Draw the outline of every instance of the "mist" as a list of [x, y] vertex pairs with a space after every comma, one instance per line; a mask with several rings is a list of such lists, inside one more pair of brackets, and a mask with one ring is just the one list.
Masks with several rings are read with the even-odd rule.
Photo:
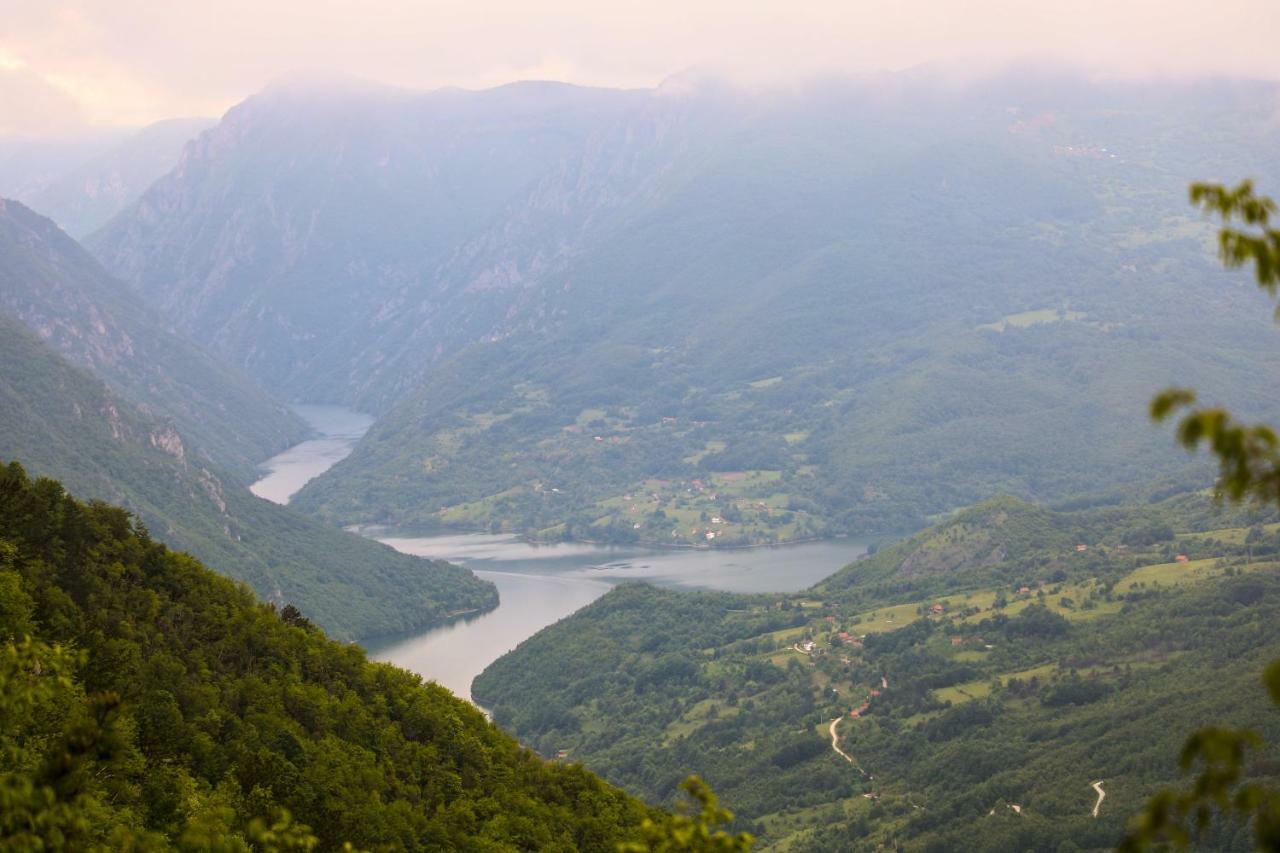
[[275, 79], [305, 73], [343, 74], [411, 88], [488, 87], [516, 80], [543, 79], [610, 87], [652, 87], [691, 67], [751, 86], [781, 85], [818, 74], [898, 71], [928, 64], [972, 74], [1016, 60], [1068, 65], [1093, 74], [1280, 77], [1280, 58], [1272, 48], [1280, 25], [1280, 5], [1266, 0], [1228, 0], [1210, 5], [1192, 0], [1058, 3], [981, 0], [964, 4], [939, 0], [740, 4], [719, 0], [600, 3], [566, 0], [528, 4], [502, 0], [462, 3], [373, 0], [358, 7], [335, 2], [227, 0], [216, 4], [146, 0], [43, 2], [7, 0], [0, 4], [0, 116], [0, 135], [63, 134], [94, 125], [134, 126], [173, 116], [216, 115]]

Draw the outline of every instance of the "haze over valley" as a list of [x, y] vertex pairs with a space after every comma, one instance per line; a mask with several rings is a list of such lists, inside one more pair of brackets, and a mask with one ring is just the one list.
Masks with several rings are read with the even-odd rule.
[[389, 0], [359, 18], [280, 0], [215, 15], [125, 1], [112, 17], [75, 1], [15, 11], [0, 38], [0, 768], [3, 849], [1000, 851], [1280, 849], [1280, 531], [1276, 319], [1280, 70], [1273, 58], [1274, 9], [1241, 0], [1219, 15], [1176, 2], [1160, 13], [1123, 1], [1073, 16], [1058, 7], [857, 2], [846, 9], [568, 8], [423, 9]]

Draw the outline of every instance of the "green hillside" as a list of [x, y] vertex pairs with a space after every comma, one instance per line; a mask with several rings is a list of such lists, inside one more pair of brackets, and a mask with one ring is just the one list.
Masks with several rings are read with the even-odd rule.
[[[1188, 495], [1144, 506], [1057, 513], [1004, 498], [972, 509], [851, 566], [809, 592], [784, 597], [681, 593], [626, 585], [527, 641], [476, 678], [472, 692], [500, 723], [541, 751], [563, 750], [607, 779], [653, 801], [668, 801], [684, 771], [701, 773], [768, 850], [870, 850], [897, 843], [907, 850], [1103, 849], [1117, 843], [1127, 820], [1155, 790], [1178, 779], [1176, 757], [1184, 737], [1207, 721], [1258, 728], [1274, 745], [1280, 724], [1259, 683], [1261, 670], [1280, 650], [1280, 625], [1273, 617], [1280, 590], [1280, 524], [1273, 513], [1216, 515], [1206, 497]], [[1224, 825], [1209, 840], [1213, 849], [1250, 850], [1247, 828]], [[1251, 759], [1249, 775], [1275, 780], [1280, 774], [1275, 746]], [[1105, 798], [1095, 818], [1095, 781], [1102, 781]]]
[[[928, 83], [905, 84], [890, 96], [839, 83], [745, 105], [713, 89], [651, 106], [600, 135], [592, 153], [544, 182], [488, 239], [467, 246], [470, 265], [434, 283], [450, 291], [436, 309], [387, 312], [388, 323], [408, 324], [441, 314], [470, 318], [506, 299], [502, 322], [464, 348], [421, 329], [414, 350], [440, 353], [348, 458], [300, 492], [297, 507], [335, 521], [507, 530], [537, 538], [741, 545], [837, 534], [901, 534], [952, 510], [1004, 493], [1044, 502], [1168, 475], [1191, 487], [1207, 474], [1156, 430], [1137, 427], [1152, 389], [1174, 382], [1210, 388], [1254, 415], [1276, 414], [1266, 390], [1280, 377], [1272, 324], [1252, 288], [1226, 285], [1213, 256], [1211, 228], [1186, 204], [1186, 177], [1267, 169], [1275, 131], [1246, 106], [1265, 89], [1170, 89], [1046, 82], [1034, 98], [1005, 78], [938, 98]], [[1212, 143], [1187, 132], [1211, 108], [1218, 114]]]
[[0, 468], [0, 845], [6, 849], [153, 850], [344, 849], [403, 849], [609, 851], [634, 833], [647, 811], [642, 804], [579, 768], [545, 762], [486, 721], [474, 707], [402, 670], [369, 662], [359, 648], [331, 641], [294, 610], [259, 604], [249, 590], [156, 543], [120, 508], [76, 502], [54, 481], [29, 479], [19, 465]]
[[193, 343], [173, 333], [159, 317], [120, 282], [115, 280], [79, 245], [49, 220], [16, 202], [0, 199], [0, 311], [18, 318], [71, 361], [102, 377], [119, 395], [150, 407], [158, 416], [170, 418], [218, 469], [247, 482], [255, 476], [257, 464], [304, 437], [307, 428], [295, 414], [265, 393], [246, 376], [221, 363]]
[[250, 586], [266, 601], [294, 604], [338, 639], [351, 639], [419, 630], [458, 612], [486, 609], [497, 604], [495, 587], [459, 567], [398, 554], [390, 548], [324, 525], [257, 497], [198, 458], [172, 424], [145, 413], [109, 390], [100, 380], [71, 365], [18, 322], [0, 314], [0, 460], [19, 460], [37, 475], [58, 477], [79, 494], [128, 507], [159, 540], [187, 551]]

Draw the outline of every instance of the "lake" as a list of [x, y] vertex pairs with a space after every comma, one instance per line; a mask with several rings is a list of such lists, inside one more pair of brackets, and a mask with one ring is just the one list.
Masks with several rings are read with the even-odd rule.
[[369, 428], [374, 420], [372, 416], [338, 406], [326, 405], [298, 405], [293, 408], [311, 427], [318, 436], [293, 446], [263, 463], [260, 467], [267, 473], [250, 487], [253, 494], [279, 504], [286, 504], [305, 484], [349, 455], [355, 444]]
[[[470, 698], [470, 682], [489, 664], [538, 631], [598, 599], [617, 583], [633, 579], [668, 586], [740, 592], [792, 592], [807, 588], [865, 553], [865, 545], [852, 539], [743, 550], [612, 547], [579, 544], [533, 545], [508, 535], [470, 534], [416, 537], [382, 534], [377, 538], [404, 553], [461, 563], [498, 587], [500, 606], [487, 613], [413, 636], [371, 646], [370, 655], [435, 680], [461, 697]], [[255, 495], [284, 504], [309, 481], [346, 457], [373, 422], [373, 417], [338, 406], [302, 405], [294, 407], [318, 435], [263, 462], [264, 476], [250, 487]]]
[[405, 553], [448, 560], [465, 565], [497, 586], [501, 602], [496, 609], [473, 619], [430, 630], [410, 638], [371, 647], [371, 657], [396, 664], [438, 682], [463, 698], [470, 698], [470, 683], [486, 666], [541, 629], [565, 617], [605, 594], [614, 584], [628, 580], [641, 580], [659, 585], [741, 592], [793, 592], [809, 587], [865, 553], [865, 544], [852, 540], [835, 540], [744, 550], [614, 548], [581, 544], [531, 545], [510, 536], [475, 534], [425, 537], [379, 537], [381, 541]]

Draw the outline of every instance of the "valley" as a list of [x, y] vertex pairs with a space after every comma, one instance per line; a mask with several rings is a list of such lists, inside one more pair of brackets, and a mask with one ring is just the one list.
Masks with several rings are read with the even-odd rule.
[[318, 405], [296, 405], [293, 409], [307, 424], [317, 436], [292, 446], [262, 463], [260, 467], [267, 472], [250, 486], [250, 491], [257, 496], [279, 504], [287, 504], [294, 494], [307, 483], [347, 456], [372, 423], [373, 417], [343, 407]]
[[[977, 507], [850, 567], [812, 589], [784, 597], [674, 593], [644, 585], [619, 588], [500, 659], [475, 681], [474, 696], [501, 722], [548, 755], [562, 753], [617, 783], [663, 802], [673, 794], [679, 767], [692, 766], [736, 805], [744, 827], [759, 836], [761, 850], [863, 850], [894, 842], [978, 850], [1053, 849], [1066, 837], [1103, 847], [1153, 788], [1169, 777], [1176, 743], [1205, 716], [1258, 726], [1270, 738], [1280, 732], [1256, 683], [1257, 671], [1280, 650], [1280, 637], [1267, 603], [1280, 587], [1280, 527], [1271, 512], [1230, 528], [1216, 527], [1207, 503], [1185, 498], [1149, 509], [1050, 513], [1006, 500]], [[1182, 528], [1155, 543], [1141, 544], [1151, 523]]]
[[[1193, 839], [1201, 848], [1244, 853], [1280, 822], [1280, 559], [1280, 359], [1272, 304], [1280, 286], [1280, 208], [1252, 186], [1188, 182], [1246, 175], [1270, 192], [1280, 185], [1280, 79], [1118, 77], [1017, 63], [955, 78], [942, 66], [817, 77], [800, 85], [760, 89], [698, 69], [632, 89], [522, 79], [491, 88], [412, 89], [347, 77], [284, 77], [210, 118], [177, 119], [32, 143], [0, 137], [0, 188], [36, 205], [0, 197], [0, 817], [0, 849], [642, 851], [679, 849], [803, 853], [1098, 853], [1150, 828], [1155, 845], [1205, 814], [1172, 795], [1206, 766], [1227, 789]], [[24, 67], [0, 50], [0, 77]]]

